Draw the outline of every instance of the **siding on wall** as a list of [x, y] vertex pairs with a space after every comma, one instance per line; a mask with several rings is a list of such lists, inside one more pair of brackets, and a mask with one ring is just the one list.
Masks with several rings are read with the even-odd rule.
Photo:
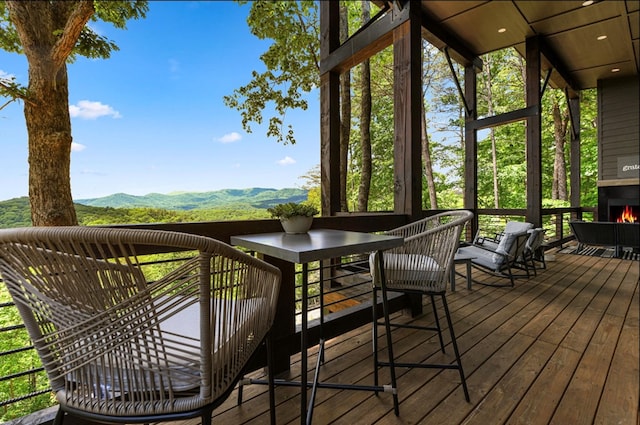
[[[598, 143], [599, 151], [598, 168], [600, 181], [620, 179], [618, 171], [618, 158], [640, 157], [640, 84], [637, 77], [627, 78], [598, 80]], [[640, 171], [632, 177], [638, 178]]]

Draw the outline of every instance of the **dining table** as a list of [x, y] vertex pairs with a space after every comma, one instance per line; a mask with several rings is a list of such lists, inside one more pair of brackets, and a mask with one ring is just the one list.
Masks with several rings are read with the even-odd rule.
[[[404, 241], [402, 237], [344, 230], [328, 229], [312, 229], [305, 233], [291, 234], [282, 232], [238, 235], [230, 237], [231, 245], [239, 246], [272, 257], [302, 265], [301, 324], [300, 340], [301, 360], [301, 378], [299, 382], [278, 380], [277, 385], [286, 384], [300, 386], [301, 391], [300, 418], [302, 424], [311, 424], [313, 419], [313, 408], [317, 388], [325, 388], [387, 392], [393, 393], [397, 398], [397, 389], [389, 385], [360, 385], [321, 381], [319, 375], [321, 364], [324, 354], [324, 340], [321, 335], [319, 346], [318, 361], [315, 367], [313, 381], [309, 382], [307, 374], [308, 368], [308, 316], [309, 308], [308, 285], [308, 263], [327, 260], [355, 254], [379, 253], [377, 266], [383, 283], [384, 281], [383, 252], [388, 249], [395, 248], [403, 245]], [[311, 392], [308, 398], [309, 388]]]

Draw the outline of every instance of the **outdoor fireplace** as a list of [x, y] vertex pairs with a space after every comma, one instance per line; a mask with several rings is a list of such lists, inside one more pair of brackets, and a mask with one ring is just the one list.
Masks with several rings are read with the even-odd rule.
[[602, 186], [598, 188], [599, 195], [598, 208], [598, 221], [640, 223], [640, 186], [636, 185], [628, 185], [626, 186]]

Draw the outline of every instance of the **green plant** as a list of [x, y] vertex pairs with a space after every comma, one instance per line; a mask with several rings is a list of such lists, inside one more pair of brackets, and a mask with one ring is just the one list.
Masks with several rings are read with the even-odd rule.
[[278, 204], [272, 207], [267, 209], [267, 210], [271, 215], [272, 218], [286, 219], [296, 216], [304, 216], [311, 217], [319, 213], [316, 207], [312, 205], [303, 203], [298, 204], [291, 202], [286, 203]]

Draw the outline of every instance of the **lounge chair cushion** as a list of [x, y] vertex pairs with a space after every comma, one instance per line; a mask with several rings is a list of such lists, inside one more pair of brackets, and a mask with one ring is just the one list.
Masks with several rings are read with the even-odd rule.
[[493, 257], [495, 255], [493, 251], [487, 250], [477, 246], [469, 245], [471, 246], [467, 246], [459, 248], [458, 253], [472, 257], [472, 263], [483, 266], [491, 270], [496, 271], [500, 271], [503, 261], [497, 264], [494, 262]]
[[543, 239], [543, 234], [546, 229], [540, 228], [536, 228], [528, 230], [529, 236], [525, 244], [525, 251], [530, 252], [535, 250], [539, 248], [542, 243]]
[[526, 222], [510, 221], [506, 223], [503, 232], [496, 235], [496, 240], [480, 236], [480, 230], [473, 243], [475, 245], [481, 245], [490, 250], [496, 251], [499, 245], [499, 241], [503, 238], [506, 233], [520, 233], [527, 232], [534, 227], [532, 223]]
[[518, 234], [517, 233], [505, 232], [500, 240], [498, 245], [495, 250], [496, 254], [493, 254], [492, 259], [495, 264], [499, 265], [505, 262], [506, 259]]
[[523, 222], [511, 221], [506, 224], [504, 231], [504, 233], [521, 233], [526, 232], [534, 227], [532, 223], [527, 222]]

